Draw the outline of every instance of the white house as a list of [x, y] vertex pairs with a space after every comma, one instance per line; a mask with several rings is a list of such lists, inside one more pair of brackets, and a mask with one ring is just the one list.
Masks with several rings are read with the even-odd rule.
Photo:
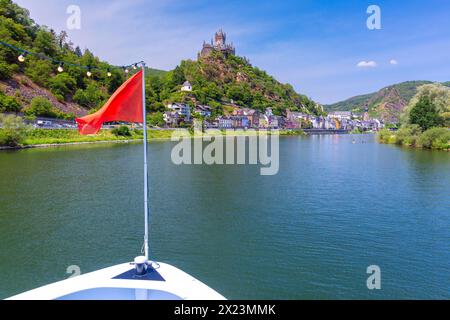
[[186, 92], [192, 92], [192, 84], [191, 86], [190, 82], [186, 81], [182, 86], [181, 91]]
[[186, 121], [190, 121], [191, 115], [190, 107], [188, 105], [179, 103], [172, 103], [174, 104], [170, 104], [166, 107], [169, 109], [173, 112], [176, 112], [178, 115], [183, 116]]

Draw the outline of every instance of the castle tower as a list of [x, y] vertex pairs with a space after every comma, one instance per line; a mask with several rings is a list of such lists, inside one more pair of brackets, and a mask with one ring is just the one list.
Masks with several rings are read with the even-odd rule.
[[227, 36], [226, 35], [221, 28], [219, 31], [215, 33], [214, 37], [215, 38], [211, 40], [211, 43], [208, 43], [204, 42], [203, 44], [202, 51], [199, 53], [198, 58], [206, 57], [208, 56], [213, 52], [222, 52], [225, 56], [234, 55], [235, 55], [235, 48], [233, 44], [227, 44], [226, 41]]
[[215, 37], [215, 45], [216, 49], [221, 50], [219, 49], [225, 48], [226, 40], [226, 34], [221, 30], [218, 31], [220, 32], [216, 32]]

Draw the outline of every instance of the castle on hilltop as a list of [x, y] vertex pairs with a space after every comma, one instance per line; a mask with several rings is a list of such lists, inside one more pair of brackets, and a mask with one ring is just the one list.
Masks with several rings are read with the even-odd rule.
[[232, 43], [227, 45], [226, 40], [226, 34], [221, 30], [219, 30], [219, 31], [215, 33], [214, 40], [212, 38], [210, 43], [205, 42], [203, 43], [203, 47], [200, 53], [199, 54], [199, 58], [205, 57], [209, 56], [212, 52], [222, 52], [225, 56], [234, 55], [235, 55], [235, 48]]

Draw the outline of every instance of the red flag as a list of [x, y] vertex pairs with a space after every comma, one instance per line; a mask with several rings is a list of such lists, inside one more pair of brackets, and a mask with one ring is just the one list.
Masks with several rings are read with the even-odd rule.
[[118, 121], [143, 123], [143, 92], [142, 88], [143, 74], [142, 70], [136, 74], [125, 82], [111, 97], [105, 105], [98, 111], [93, 114], [75, 120], [77, 121], [80, 134], [84, 135], [93, 134], [97, 134], [100, 130], [103, 123], [107, 122]]

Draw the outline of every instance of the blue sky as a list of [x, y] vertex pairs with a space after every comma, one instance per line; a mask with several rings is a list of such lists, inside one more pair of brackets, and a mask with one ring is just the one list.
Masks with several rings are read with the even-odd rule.
[[[330, 103], [339, 101], [355, 95], [369, 93], [391, 84], [408, 80], [450, 81], [450, 0], [377, 1], [353, 0], [339, 1], [311, 0], [259, 1], [149, 0], [15, 0], [30, 11], [37, 23], [50, 26], [56, 30], [66, 30], [67, 7], [73, 4], [81, 7], [81, 30], [67, 30], [72, 41], [84, 48], [89, 48], [104, 60], [121, 65], [145, 59], [151, 67], [168, 70], [173, 68], [183, 59], [195, 59], [203, 40], [209, 40], [217, 29], [223, 28], [237, 48], [237, 54], [248, 57], [253, 64], [273, 75], [280, 81], [290, 83], [300, 92], [321, 103]], [[382, 30], [369, 30], [366, 26], [366, 21], [369, 16], [366, 12], [369, 5], [378, 5], [381, 9]]]

